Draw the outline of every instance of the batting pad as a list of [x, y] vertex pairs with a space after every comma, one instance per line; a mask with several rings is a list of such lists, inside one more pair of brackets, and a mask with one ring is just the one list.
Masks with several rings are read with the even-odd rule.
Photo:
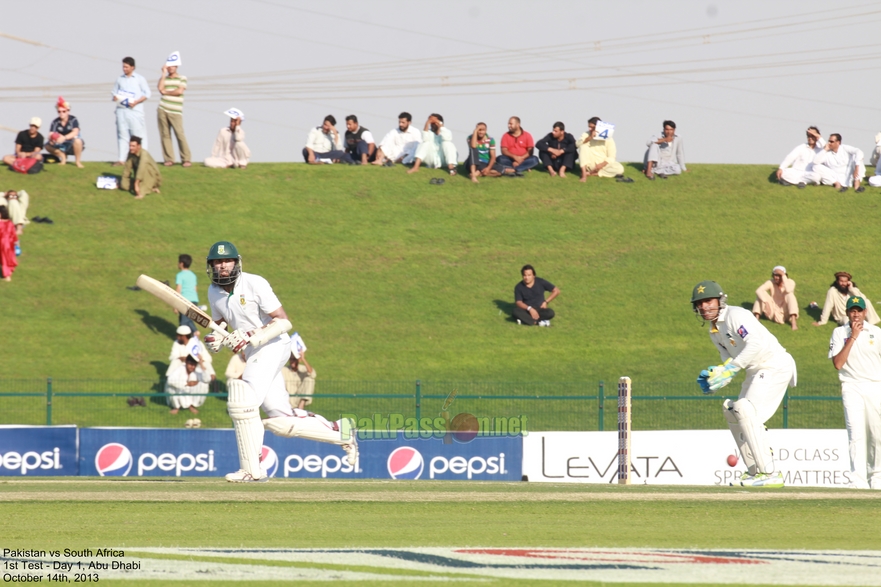
[[343, 440], [341, 432], [333, 429], [332, 425], [327, 420], [313, 416], [300, 417], [296, 416], [284, 417], [285, 416], [262, 420], [266, 429], [279, 436], [291, 438], [301, 438], [339, 445], [347, 444], [349, 440]]
[[772, 452], [767, 442], [766, 433], [763, 423], [757, 417], [755, 408], [751, 402], [744, 397], [730, 404], [730, 409], [740, 425], [742, 435], [751, 452], [756, 468], [756, 473], [763, 473], [770, 474], [775, 472], [775, 465]]
[[260, 418], [259, 407], [254, 400], [255, 393], [247, 383], [239, 379], [231, 379], [227, 381], [228, 395], [228, 412], [233, 422], [236, 437], [241, 469], [256, 479], [266, 476], [259, 465], [262, 452], [264, 428]]
[[749, 446], [746, 441], [742, 428], [731, 408], [732, 402], [726, 399], [723, 403], [723, 411], [730, 430], [735, 440], [739, 452], [749, 474], [756, 475], [756, 463]]

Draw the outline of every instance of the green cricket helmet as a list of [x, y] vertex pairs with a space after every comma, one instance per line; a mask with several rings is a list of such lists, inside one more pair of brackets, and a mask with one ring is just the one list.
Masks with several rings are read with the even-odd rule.
[[[230, 285], [236, 282], [241, 273], [242, 267], [242, 260], [234, 244], [228, 241], [218, 241], [212, 245], [206, 258], [206, 272], [213, 283], [220, 286]], [[213, 266], [212, 260], [234, 259], [236, 262], [232, 270], [228, 276], [221, 276]]]
[[723, 291], [721, 287], [716, 281], [706, 280], [697, 284], [693, 289], [691, 300], [694, 312], [701, 321], [705, 320], [701, 314], [697, 307], [697, 303], [703, 300], [716, 298], [719, 299], [719, 307], [720, 311], [727, 306], [727, 296]]

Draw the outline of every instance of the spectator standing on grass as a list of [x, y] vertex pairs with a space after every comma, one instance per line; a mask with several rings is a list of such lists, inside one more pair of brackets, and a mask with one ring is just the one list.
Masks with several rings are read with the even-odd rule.
[[161, 96], [157, 111], [158, 123], [165, 166], [172, 166], [174, 162], [174, 149], [171, 137], [173, 131], [177, 139], [181, 160], [183, 167], [191, 167], [191, 154], [184, 130], [182, 112], [185, 92], [187, 88], [187, 78], [177, 73], [178, 68], [181, 64], [180, 52], [174, 51], [167, 59], [158, 83], [158, 90]]
[[[199, 300], [197, 289], [197, 278], [194, 272], [189, 269], [192, 263], [192, 257], [187, 254], [180, 254], [178, 262], [178, 272], [175, 279], [177, 292], [189, 301], [198, 306]], [[184, 325], [190, 328], [195, 332], [197, 328], [194, 322], [186, 315], [176, 311], [179, 315], [179, 325]]]
[[3, 281], [10, 282], [11, 276], [18, 264], [15, 247], [18, 243], [18, 237], [14, 226], [10, 218], [6, 206], [0, 205], [0, 271]]
[[18, 159], [33, 159], [39, 162], [43, 160], [42, 151], [44, 144], [44, 136], [38, 131], [43, 121], [38, 117], [32, 117], [29, 122], [29, 129], [18, 132], [15, 142], [15, 151], [13, 155], [8, 155], [3, 158], [3, 162], [11, 167], [14, 167]]
[[204, 354], [197, 358], [189, 354], [182, 365], [169, 375], [166, 382], [165, 391], [171, 415], [176, 415], [180, 409], [187, 409], [194, 414], [198, 414], [198, 408], [203, 405], [207, 396], [209, 389], [208, 385], [211, 380], [204, 367]]
[[401, 112], [398, 118], [398, 128], [392, 130], [387, 133], [380, 143], [373, 162], [374, 165], [385, 165], [389, 166], [399, 162], [405, 164], [412, 163], [415, 157], [415, 152], [422, 140], [422, 134], [416, 127], [412, 126], [412, 115], [407, 112]]
[[307, 348], [299, 334], [295, 332], [291, 337], [291, 356], [289, 361], [282, 371], [286, 389], [289, 394], [292, 407], [303, 410], [312, 403], [312, 397], [314, 393], [316, 374], [315, 370], [307, 361], [305, 355]]
[[66, 165], [67, 157], [72, 154], [75, 156], [75, 163], [78, 168], [83, 168], [81, 161], [81, 156], [84, 146], [79, 123], [76, 117], [70, 114], [70, 103], [59, 97], [56, 106], [58, 117], [53, 120], [50, 126], [49, 142], [44, 146], [48, 152], [58, 158], [60, 165]]
[[536, 143], [541, 165], [546, 168], [551, 177], [558, 176], [564, 178], [567, 170], [571, 172], [575, 170], [576, 140], [572, 134], [565, 132], [564, 122], [554, 122], [553, 131]]
[[472, 134], [468, 136], [467, 141], [469, 145], [469, 154], [465, 162], [465, 168], [469, 170], [469, 174], [472, 182], [479, 183], [477, 177], [497, 177], [501, 175], [496, 160], [496, 145], [495, 140], [487, 135], [486, 123], [479, 122]]
[[[546, 280], [536, 277], [534, 267], [528, 264], [521, 268], [522, 280], [514, 287], [515, 303], [513, 315], [518, 324], [547, 327], [551, 325], [550, 320], [554, 318], [555, 312], [547, 305], [560, 294], [560, 289]], [[551, 292], [546, 300], [545, 291]]]
[[[846, 311], [846, 305], [848, 298], [853, 297], [865, 298], [863, 294], [852, 280], [852, 274], [843, 271], [835, 273], [835, 279], [827, 291], [820, 320], [812, 325], [821, 326], [826, 324], [830, 317], [841, 326], [847, 324], [849, 320]], [[866, 320], [871, 324], [877, 324], [881, 321], [870, 301], [866, 299]], [[811, 306], [816, 306], [815, 301]]]
[[133, 193], [136, 199], [143, 199], [146, 193], [160, 193], [161, 177], [158, 166], [150, 154], [142, 146], [140, 137], [132, 136], [130, 142], [130, 152], [123, 169], [120, 185], [120, 189]]
[[785, 267], [777, 265], [773, 268], [771, 279], [762, 284], [756, 291], [757, 298], [753, 306], [752, 312], [758, 320], [764, 314], [770, 320], [780, 324], [790, 321], [792, 330], [798, 330], [797, 321], [799, 313], [797, 300], [794, 293], [796, 284], [787, 274]]
[[346, 116], [345, 150], [357, 164], [366, 164], [374, 159], [376, 146], [374, 138], [371, 132], [366, 128], [359, 125], [357, 116], [353, 115]]
[[795, 185], [802, 190], [806, 185], [819, 183], [813, 171], [813, 161], [815, 156], [822, 152], [826, 144], [817, 127], [811, 125], [806, 132], [807, 142], [797, 146], [789, 153], [780, 165], [776, 173], [776, 178], [781, 185], [788, 186]]
[[11, 221], [15, 227], [16, 236], [23, 234], [23, 226], [30, 223], [27, 217], [27, 211], [29, 203], [29, 194], [24, 190], [9, 190], [5, 192], [1, 192], [0, 204], [6, 207]]
[[244, 118], [243, 112], [236, 108], [230, 108], [225, 113], [230, 119], [229, 127], [220, 129], [213, 146], [211, 156], [205, 159], [204, 166], [212, 168], [233, 168], [246, 169], [252, 153], [245, 143], [245, 135], [242, 125]]
[[305, 161], [309, 164], [340, 163], [355, 164], [350, 155], [344, 151], [342, 139], [335, 126], [337, 121], [333, 115], [327, 115], [324, 119], [322, 125], [311, 129], [302, 152]]
[[676, 133], [676, 123], [670, 120], [664, 120], [662, 134], [652, 136], [647, 143], [648, 150], [645, 155], [644, 170], [647, 179], [654, 180], [656, 176], [665, 179], [670, 175], [677, 175], [687, 171], [686, 167], [683, 141]]
[[847, 145], [843, 145], [841, 135], [837, 133], [832, 133], [829, 138], [823, 150], [816, 154], [813, 160], [813, 168], [810, 174], [812, 180], [821, 185], [831, 185], [840, 192], [845, 192], [852, 184], [856, 192], [863, 192], [866, 188], [860, 185], [865, 174], [864, 155], [861, 149]]
[[444, 119], [440, 114], [431, 113], [426, 121], [422, 135], [422, 141], [416, 150], [413, 167], [406, 173], [410, 174], [418, 172], [422, 164], [430, 168], [447, 168], [451, 176], [456, 176], [457, 154], [452, 134], [444, 125]]
[[501, 142], [501, 154], [498, 159], [499, 165], [506, 170], [512, 170], [516, 173], [522, 173], [540, 164], [539, 159], [533, 155], [535, 143], [531, 134], [522, 129], [520, 118], [512, 115], [508, 122], [508, 132], [503, 135]]
[[610, 136], [606, 139], [597, 138], [596, 124], [602, 120], [598, 117], [593, 117], [588, 120], [588, 130], [577, 140], [576, 145], [578, 149], [579, 161], [582, 170], [581, 181], [586, 182], [588, 176], [595, 176], [601, 178], [614, 178], [631, 183], [632, 179], [623, 177], [624, 170], [623, 165], [616, 160], [617, 151], [614, 139]]
[[143, 102], [152, 96], [146, 80], [143, 76], [135, 72], [135, 60], [131, 57], [125, 57], [122, 62], [123, 75], [118, 78], [113, 89], [112, 98], [116, 105], [116, 115], [118, 146], [118, 161], [113, 165], [122, 166], [127, 159], [130, 141], [132, 136], [141, 137], [143, 148], [147, 149], [148, 145]]
[[863, 297], [853, 296], [848, 298], [846, 309], [849, 323], [838, 327], [834, 330], [831, 338], [828, 357], [832, 360], [839, 377], [849, 444], [849, 453], [851, 472], [851, 485], [856, 488], [881, 490], [881, 329], [866, 322], [866, 301]]

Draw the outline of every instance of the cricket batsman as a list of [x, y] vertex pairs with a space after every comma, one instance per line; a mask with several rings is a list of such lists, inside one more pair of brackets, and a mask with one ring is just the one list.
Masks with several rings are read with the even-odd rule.
[[746, 370], [746, 375], [737, 401], [723, 401], [723, 412], [747, 469], [738, 482], [742, 486], [765, 487], [781, 487], [785, 484], [782, 474], [776, 471], [772, 450], [769, 445], [764, 424], [773, 416], [783, 399], [788, 386], [796, 386], [797, 377], [795, 361], [770, 332], [746, 309], [727, 306], [727, 297], [717, 282], [703, 280], [694, 287], [691, 300], [695, 314], [704, 322], [711, 322], [710, 337], [719, 350], [723, 364], [702, 370], [697, 380], [704, 394], [711, 394], [728, 385], [739, 371]]
[[[242, 271], [242, 260], [235, 246], [227, 241], [219, 241], [212, 245], [206, 258], [208, 275], [212, 283], [209, 287], [208, 296], [213, 320], [225, 329], [228, 324], [234, 331], [226, 335], [215, 332], [206, 335], [205, 343], [215, 353], [225, 346], [235, 353], [244, 352], [246, 364], [242, 378], [228, 380], [228, 410], [234, 426], [240, 462], [240, 470], [225, 476], [228, 482], [253, 482], [268, 481], [268, 476], [260, 463], [265, 428], [282, 437], [297, 437], [340, 445], [347, 454], [347, 462], [354, 466], [359, 456], [353, 421], [349, 420], [330, 422], [321, 416], [291, 408], [281, 371], [291, 355], [291, 339], [287, 332], [293, 327], [267, 279]], [[261, 421], [260, 410], [261, 406], [268, 418]]]

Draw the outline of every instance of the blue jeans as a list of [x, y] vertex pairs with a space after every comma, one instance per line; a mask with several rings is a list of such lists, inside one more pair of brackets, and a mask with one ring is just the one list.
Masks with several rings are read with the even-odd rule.
[[497, 158], [497, 164], [503, 168], [510, 169], [522, 172], [533, 168], [539, 165], [540, 162], [538, 158], [534, 156], [530, 156], [525, 159], [515, 167], [514, 167], [512, 158], [502, 155]]

